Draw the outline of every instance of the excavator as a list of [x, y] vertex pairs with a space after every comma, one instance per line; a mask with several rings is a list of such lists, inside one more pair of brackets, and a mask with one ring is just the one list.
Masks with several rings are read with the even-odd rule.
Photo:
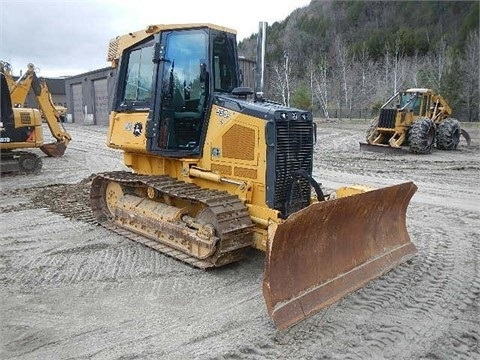
[[235, 30], [212, 24], [194, 24], [154, 25], [110, 40], [108, 59], [119, 70], [106, 142], [107, 147], [123, 150], [124, 162], [132, 171], [101, 172], [93, 178], [90, 191], [91, 209], [98, 223], [121, 235], [200, 269], [220, 267], [241, 260], [253, 248], [265, 252], [263, 294], [267, 311], [278, 329], [286, 329], [314, 314], [414, 256], [417, 251], [406, 229], [406, 210], [417, 188], [413, 181], [378, 189], [357, 185], [348, 185], [327, 193], [312, 176], [316, 127], [311, 112], [285, 106], [266, 99], [263, 94], [263, 82], [266, 23], [261, 22], [257, 45], [256, 90], [242, 86], [242, 75], [239, 69]]
[[413, 88], [397, 92], [381, 107], [379, 116], [372, 120], [367, 130], [366, 142], [360, 142], [360, 149], [364, 150], [386, 152], [397, 152], [405, 150], [415, 154], [429, 154], [435, 144], [438, 150], [455, 150], [459, 143], [461, 134], [465, 139], [469, 147], [471, 143], [471, 138], [467, 131], [462, 128], [458, 120], [452, 117], [452, 109], [444, 98], [431, 89], [423, 88]]
[[[71, 137], [61, 123], [61, 116], [53, 104], [51, 96], [45, 83], [36, 76], [33, 64], [29, 64], [28, 69], [23, 76], [14, 82], [9, 64], [4, 62], [0, 63], [2, 120], [0, 144], [1, 156], [1, 173], [13, 172], [26, 173], [38, 172], [42, 166], [41, 158], [32, 152], [17, 150], [28, 148], [38, 148], [49, 157], [60, 157], [64, 154]], [[31, 88], [39, 104], [40, 110], [22, 107]], [[45, 144], [42, 129], [42, 118], [46, 121], [50, 131], [56, 142]]]

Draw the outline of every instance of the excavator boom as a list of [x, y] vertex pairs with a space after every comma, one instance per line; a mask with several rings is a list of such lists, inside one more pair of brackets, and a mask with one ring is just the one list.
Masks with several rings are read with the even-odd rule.
[[10, 90], [11, 100], [13, 104], [24, 104], [30, 90], [32, 90], [36, 98], [43, 117], [47, 124], [52, 135], [56, 140], [56, 142], [40, 145], [40, 150], [50, 157], [62, 157], [68, 145], [71, 140], [70, 134], [66, 131], [61, 122], [60, 115], [54, 104], [50, 93], [44, 79], [39, 79], [36, 74], [34, 64], [28, 64], [26, 72], [15, 82], [12, 77], [10, 71], [10, 67], [5, 65], [5, 62], [1, 62], [0, 69], [3, 72]]

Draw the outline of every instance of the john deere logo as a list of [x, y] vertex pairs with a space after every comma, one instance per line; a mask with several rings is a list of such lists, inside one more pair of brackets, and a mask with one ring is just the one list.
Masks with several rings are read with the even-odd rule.
[[133, 135], [137, 137], [141, 135], [143, 126], [142, 125], [142, 124], [138, 122], [134, 124], [133, 131]]

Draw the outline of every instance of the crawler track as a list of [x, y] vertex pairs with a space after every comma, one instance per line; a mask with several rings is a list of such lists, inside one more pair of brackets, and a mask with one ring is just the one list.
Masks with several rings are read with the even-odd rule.
[[41, 171], [42, 165], [42, 161], [40, 157], [32, 152], [14, 150], [16, 151], [3, 151], [1, 154], [1, 161], [0, 172], [3, 176], [6, 174], [24, 174], [37, 173]]
[[[127, 172], [100, 173], [93, 181], [90, 195], [92, 210], [98, 222], [103, 226], [130, 239], [199, 268], [217, 267], [242, 259], [245, 251], [252, 243], [252, 223], [246, 208], [239, 198], [224, 192], [199, 188], [195, 185], [176, 180], [166, 176], [148, 176], [138, 175]], [[208, 209], [207, 224], [204, 219], [200, 224], [188, 213], [180, 213], [181, 217], [166, 219], [162, 211], [155, 209], [147, 216], [144, 208], [136, 209], [142, 205], [137, 205], [132, 209], [126, 209], [124, 205], [116, 205], [112, 210], [112, 202], [107, 198], [110, 191], [108, 187], [112, 183], [120, 185], [122, 194], [132, 197], [136, 202], [143, 201], [161, 205], [168, 199], [166, 207], [181, 212], [174, 204], [190, 204], [188, 208]], [[204, 235], [204, 225], [214, 226], [216, 233], [212, 236]], [[197, 256], [196, 248], [209, 252], [207, 257]], [[137, 195], [149, 192], [156, 195], [150, 197]]]

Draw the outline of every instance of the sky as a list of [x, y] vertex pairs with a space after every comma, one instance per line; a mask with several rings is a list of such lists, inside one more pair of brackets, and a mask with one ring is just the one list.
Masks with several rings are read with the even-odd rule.
[[276, 21], [282, 21], [294, 10], [309, 4], [310, 0], [163, 0], [59, 0], [0, 0], [0, 59], [11, 64], [14, 75], [19, 75], [20, 71], [25, 71], [28, 63], [34, 63], [39, 76], [46, 77], [71, 76], [109, 66], [106, 57], [109, 40], [126, 33], [143, 29], [152, 24], [207, 23], [212, 23], [237, 30], [237, 40], [241, 41], [259, 30], [259, 22], [264, 21], [271, 25]]

